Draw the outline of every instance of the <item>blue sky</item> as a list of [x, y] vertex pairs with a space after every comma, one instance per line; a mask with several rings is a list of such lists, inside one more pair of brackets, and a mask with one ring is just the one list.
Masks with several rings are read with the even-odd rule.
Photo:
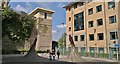
[[[65, 29], [66, 25], [66, 20], [65, 9], [64, 10], [63, 6], [69, 3], [65, 2], [10, 2], [10, 4], [8, 5], [12, 6], [10, 7], [17, 11], [23, 11], [27, 13], [29, 13], [34, 9], [37, 7], [40, 7], [50, 9], [55, 11], [55, 12], [52, 17], [53, 17], [52, 26], [52, 40], [58, 41], [57, 40], [62, 36], [60, 35], [66, 31], [66, 27]], [[65, 23], [64, 27], [62, 24], [62, 23]]]

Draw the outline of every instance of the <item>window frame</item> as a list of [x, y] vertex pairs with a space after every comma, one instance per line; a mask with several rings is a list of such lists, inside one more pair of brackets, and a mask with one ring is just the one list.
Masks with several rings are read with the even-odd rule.
[[[96, 13], [103, 11], [102, 10], [102, 5], [98, 5], [97, 7], [96, 5]], [[98, 9], [101, 8], [101, 10]]]
[[74, 15], [74, 31], [78, 31], [86, 29], [83, 27], [85, 27], [84, 24], [84, 11], [83, 11], [79, 13]]
[[[117, 22], [116, 17], [116, 15], [111, 15], [113, 16], [109, 16], [109, 24], [112, 24]], [[113, 17], [114, 18], [112, 18], [112, 17]], [[113, 22], [112, 20], [113, 19]]]
[[[94, 34], [89, 34], [89, 41], [94, 41]], [[93, 39], [90, 39], [90, 36], [93, 36]]]
[[[78, 36], [74, 36], [74, 41], [78, 41]], [[76, 40], [76, 38], [77, 38], [77, 39]]]
[[69, 17], [69, 21], [71, 21], [71, 17]]
[[[112, 32], [110, 32], [110, 36], [110, 40], [113, 40], [118, 39], [118, 32], [116, 31]], [[111, 34], [114, 33], [114, 39], [113, 36]], [[115, 36], [116, 34], [116, 38]]]
[[44, 19], [47, 19], [47, 13], [44, 13]]
[[[99, 26], [103, 25], [103, 19], [101, 18], [99, 19], [97, 19], [97, 26]], [[99, 22], [102, 22], [102, 24], [99, 24]]]
[[71, 8], [69, 6], [68, 10], [71, 11]]
[[69, 27], [69, 31], [71, 31], [71, 27]]
[[[80, 41], [85, 41], [85, 36], [86, 35], [80, 35]], [[82, 37], [82, 36], [83, 36], [83, 40]]]
[[[92, 21], [90, 21], [89, 20], [88, 25], [89, 28], [94, 27], [94, 22]], [[90, 26], [91, 22], [92, 22], [93, 26]]]
[[[88, 15], [92, 15], [93, 14], [93, 8], [89, 8], [91, 9], [88, 9]], [[92, 13], [89, 12], [91, 12], [92, 10]]]
[[[97, 39], [100, 40], [104, 40], [104, 33], [98, 33], [97, 34]], [[100, 39], [101, 35], [102, 34], [102, 39]]]
[[[111, 1], [109, 2], [108, 3], [108, 9], [115, 8], [115, 1]], [[111, 8], [110, 6], [111, 2], [113, 4]]]

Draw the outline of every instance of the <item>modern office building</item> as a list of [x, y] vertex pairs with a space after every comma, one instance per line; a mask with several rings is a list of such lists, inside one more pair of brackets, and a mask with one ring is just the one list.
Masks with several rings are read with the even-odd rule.
[[36, 45], [36, 50], [45, 51], [49, 49], [50, 51], [52, 44], [52, 13], [53, 15], [54, 11], [48, 9], [40, 8], [39, 7], [35, 9], [30, 13], [29, 14], [29, 15], [33, 15], [36, 19], [36, 27], [38, 31], [38, 39]]
[[104, 53], [108, 53], [114, 49], [114, 43], [119, 43], [120, 45], [120, 2], [108, 1], [110, 2], [96, 2], [90, 1], [92, 2], [72, 2], [67, 5], [64, 7], [66, 10], [66, 32], [67, 36], [66, 37], [66, 46], [68, 50], [71, 48], [69, 41], [69, 36], [67, 35], [72, 35], [72, 37], [73, 37], [76, 48], [79, 52], [85, 51], [90, 52]]

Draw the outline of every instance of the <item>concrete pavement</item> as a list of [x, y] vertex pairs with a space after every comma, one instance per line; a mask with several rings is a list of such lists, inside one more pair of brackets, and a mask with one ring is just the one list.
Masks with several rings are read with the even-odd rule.
[[[40, 56], [37, 58], [32, 58], [34, 57], [30, 58], [32, 57], [26, 58], [22, 57], [25, 55], [3, 55], [3, 60], [1, 61], [6, 62], [73, 62], [68, 59], [71, 59], [67, 57], [69, 56], [65, 56], [61, 55], [59, 60], [58, 58], [57, 60], [57, 56], [56, 55], [56, 60], [54, 61], [50, 61], [49, 58], [49, 54], [45, 53], [43, 54], [37, 54]], [[85, 57], [82, 57], [85, 61], [82, 62], [118, 62], [115, 60], [101, 59], [99, 58]]]

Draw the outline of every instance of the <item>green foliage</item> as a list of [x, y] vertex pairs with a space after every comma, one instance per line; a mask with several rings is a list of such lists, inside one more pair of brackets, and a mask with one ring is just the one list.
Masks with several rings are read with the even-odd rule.
[[[62, 45], [64, 39], [64, 43], [66, 43], [66, 34], [64, 34], [66, 33], [62, 34], [62, 36], [58, 41], [58, 46], [62, 48], [63, 47], [63, 43]], [[63, 38], [63, 36], [64, 36], [64, 37]], [[65, 46], [66, 46], [66, 45], [65, 44]]]
[[10, 39], [11, 40], [15, 43], [21, 43], [28, 39], [30, 37], [32, 30], [34, 26], [34, 18], [33, 17], [28, 15], [24, 12], [17, 13], [11, 9], [10, 8], [6, 8], [2, 13], [2, 36], [3, 38], [6, 34]]

